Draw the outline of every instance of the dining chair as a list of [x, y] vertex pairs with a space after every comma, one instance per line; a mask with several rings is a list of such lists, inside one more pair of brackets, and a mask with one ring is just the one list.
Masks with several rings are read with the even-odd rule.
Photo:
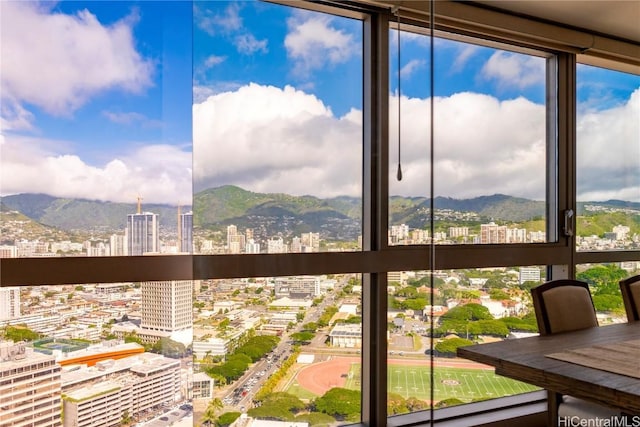
[[637, 321], [640, 320], [640, 275], [636, 275], [622, 280], [619, 283], [627, 317], [629, 322]]
[[[596, 315], [595, 307], [587, 283], [582, 281], [567, 279], [550, 280], [530, 290], [540, 335], [548, 335], [585, 329], [599, 326]], [[558, 425], [559, 418], [572, 417], [578, 417], [582, 419], [608, 418], [620, 415], [615, 409], [595, 404], [570, 396], [560, 394], [552, 391], [548, 391], [548, 425], [553, 426]]]

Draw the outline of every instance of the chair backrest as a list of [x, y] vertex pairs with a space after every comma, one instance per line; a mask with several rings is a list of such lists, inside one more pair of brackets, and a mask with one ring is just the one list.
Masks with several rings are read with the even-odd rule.
[[567, 279], [551, 280], [531, 289], [534, 308], [540, 335], [546, 335], [589, 328], [598, 326], [595, 308], [587, 283], [582, 281]]
[[629, 322], [640, 320], [640, 275], [637, 275], [624, 279], [619, 282], [622, 296], [627, 316]]

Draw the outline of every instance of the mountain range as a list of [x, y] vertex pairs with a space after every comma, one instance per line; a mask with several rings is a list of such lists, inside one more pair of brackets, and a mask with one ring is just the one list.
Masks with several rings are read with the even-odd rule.
[[[195, 229], [222, 231], [230, 224], [236, 225], [239, 229], [252, 228], [256, 237], [269, 237], [279, 234], [287, 236], [304, 232], [319, 232], [324, 238], [340, 240], [353, 240], [360, 234], [361, 222], [361, 198], [345, 196], [323, 199], [312, 196], [295, 196], [279, 193], [255, 193], [235, 186], [228, 185], [200, 191], [193, 196], [193, 206], [181, 207], [183, 213], [193, 209]], [[60, 198], [42, 194], [19, 194], [2, 197], [0, 207], [3, 212], [16, 211], [38, 223], [68, 231], [119, 232], [125, 229], [127, 215], [137, 211], [136, 203], [118, 203], [82, 199]], [[435, 215], [436, 221], [449, 221], [456, 224], [494, 221], [521, 222], [543, 218], [545, 213], [545, 202], [498, 194], [467, 199], [455, 199], [447, 197], [434, 198]], [[392, 196], [390, 200], [390, 224], [406, 224], [412, 228], [423, 228], [428, 224], [430, 199], [423, 197], [410, 197]], [[160, 204], [142, 204], [142, 210], [159, 214], [160, 226], [168, 230], [176, 229], [178, 207]], [[589, 202], [596, 205], [640, 210], [640, 203], [610, 201], [606, 202]], [[577, 209], [582, 210], [583, 203]]]

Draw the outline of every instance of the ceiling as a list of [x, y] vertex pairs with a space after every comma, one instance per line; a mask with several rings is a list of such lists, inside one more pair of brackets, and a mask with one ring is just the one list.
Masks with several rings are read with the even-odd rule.
[[519, 0], [479, 0], [472, 3], [552, 22], [607, 35], [637, 43], [640, 43], [640, 0], [531, 0], [527, 1]]

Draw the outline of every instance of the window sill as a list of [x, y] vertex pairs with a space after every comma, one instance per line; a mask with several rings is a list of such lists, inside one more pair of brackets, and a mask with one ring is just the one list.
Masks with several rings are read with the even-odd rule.
[[[434, 415], [434, 425], [438, 427], [466, 427], [499, 422], [541, 413], [547, 411], [547, 393], [543, 390], [511, 396], [435, 410]], [[429, 411], [423, 411], [410, 414], [395, 416], [388, 418], [387, 427], [426, 426], [431, 425], [428, 419]]]

